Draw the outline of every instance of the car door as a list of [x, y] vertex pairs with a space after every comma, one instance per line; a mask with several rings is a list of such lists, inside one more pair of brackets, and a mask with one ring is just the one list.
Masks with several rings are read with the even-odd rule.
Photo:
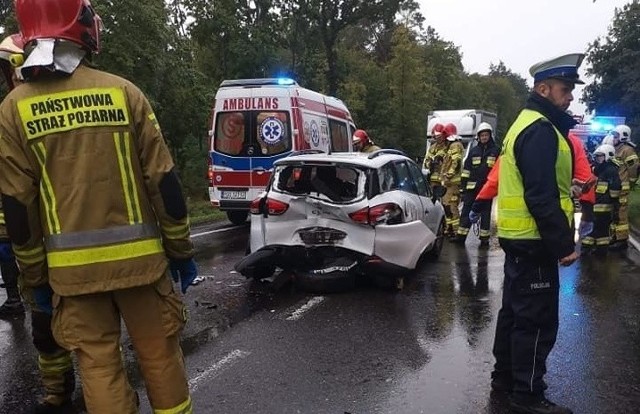
[[415, 184], [424, 214], [423, 221], [432, 231], [436, 232], [440, 220], [439, 211], [434, 204], [432, 200], [432, 192], [426, 180], [419, 167], [412, 162], [408, 162], [408, 167]]

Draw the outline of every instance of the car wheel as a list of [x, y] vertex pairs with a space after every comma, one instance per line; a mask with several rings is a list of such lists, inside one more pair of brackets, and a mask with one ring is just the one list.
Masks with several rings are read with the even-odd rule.
[[442, 250], [444, 242], [445, 236], [445, 224], [443, 219], [440, 223], [436, 236], [437, 237], [435, 242], [431, 249], [427, 252], [426, 256], [428, 260], [434, 261], [438, 259]]
[[240, 225], [245, 223], [248, 217], [248, 211], [227, 211], [227, 216], [230, 222], [236, 225]]

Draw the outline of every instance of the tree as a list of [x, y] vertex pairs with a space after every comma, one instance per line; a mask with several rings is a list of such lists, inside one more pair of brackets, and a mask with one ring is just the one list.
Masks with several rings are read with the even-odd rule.
[[640, 9], [640, 4], [639, 0], [634, 0], [620, 9], [616, 9], [613, 21], [605, 38], [598, 38], [588, 47], [587, 58], [590, 65], [586, 73], [594, 77], [594, 82], [584, 88], [583, 99], [590, 111], [594, 111], [599, 115], [623, 116], [627, 118], [627, 124], [634, 129], [640, 128], [640, 73], [637, 69], [640, 65]]

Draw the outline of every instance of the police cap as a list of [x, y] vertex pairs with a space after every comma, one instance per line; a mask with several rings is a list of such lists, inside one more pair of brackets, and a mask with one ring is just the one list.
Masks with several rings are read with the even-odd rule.
[[575, 84], [585, 84], [578, 76], [578, 70], [585, 56], [583, 53], [573, 53], [560, 56], [534, 64], [529, 70], [534, 79], [535, 83], [548, 79], [556, 79]]

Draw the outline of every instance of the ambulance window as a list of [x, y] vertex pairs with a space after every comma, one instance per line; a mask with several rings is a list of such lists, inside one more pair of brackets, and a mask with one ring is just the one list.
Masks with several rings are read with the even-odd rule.
[[333, 152], [349, 152], [349, 141], [350, 135], [347, 126], [344, 122], [331, 119], [329, 121], [330, 126], [331, 142]]
[[284, 111], [271, 111], [269, 112], [258, 112], [256, 119], [256, 139], [259, 146], [257, 155], [269, 156], [283, 153], [291, 150], [292, 146], [289, 116], [288, 112]]
[[242, 152], [245, 138], [246, 113], [240, 112], [227, 112], [225, 113], [219, 113], [216, 124], [216, 128], [214, 138], [214, 149], [219, 152], [230, 155], [238, 155]]

